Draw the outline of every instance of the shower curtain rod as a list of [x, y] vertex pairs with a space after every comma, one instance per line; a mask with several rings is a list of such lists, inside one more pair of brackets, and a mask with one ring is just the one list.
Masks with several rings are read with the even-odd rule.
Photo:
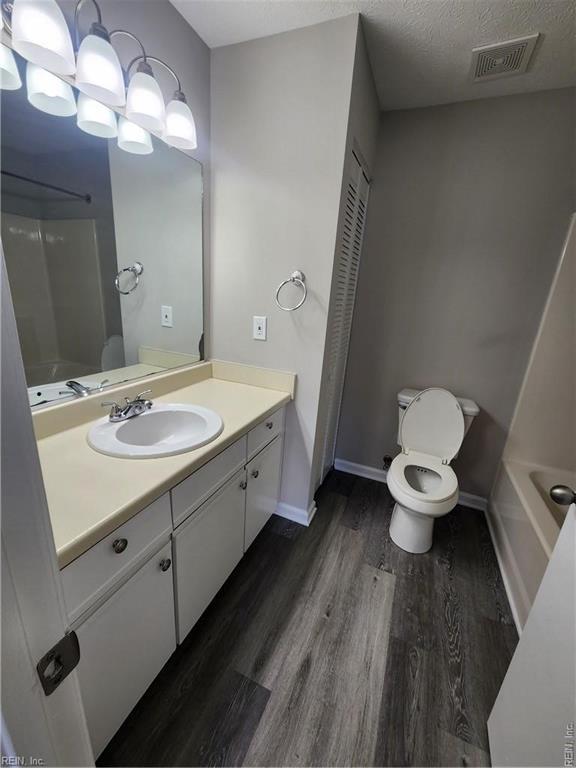
[[0, 174], [13, 178], [30, 183], [69, 195], [82, 200], [88, 204], [90, 204], [92, 200], [92, 196], [89, 194], [78, 193], [59, 186], [44, 182], [14, 173], [8, 171], [2, 170]]

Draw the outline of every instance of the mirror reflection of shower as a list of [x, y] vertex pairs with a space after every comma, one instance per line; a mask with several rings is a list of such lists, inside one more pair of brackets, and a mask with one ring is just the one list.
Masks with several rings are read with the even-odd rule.
[[[15, 310], [31, 405], [38, 405], [74, 395], [65, 383], [74, 379], [89, 389], [97, 389], [105, 379], [111, 384], [198, 361], [202, 354], [202, 168], [196, 161], [154, 138], [154, 153], [144, 156], [128, 154], [118, 148], [116, 141], [88, 134], [77, 127], [76, 117], [55, 116], [34, 108], [27, 101], [25, 88], [1, 91], [1, 142], [2, 244]], [[170, 311], [170, 323], [162, 318], [166, 306]], [[16, 55], [17, 66], [24, 72], [24, 61]]]

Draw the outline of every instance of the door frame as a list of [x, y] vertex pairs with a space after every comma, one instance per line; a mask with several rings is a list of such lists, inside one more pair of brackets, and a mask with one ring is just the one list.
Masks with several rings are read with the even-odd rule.
[[2, 669], [1, 707], [2, 711], [2, 752], [5, 758], [23, 758], [27, 765], [35, 759], [42, 760], [44, 765], [73, 766], [92, 766], [94, 760], [76, 671], [71, 672], [50, 696], [45, 696], [35, 665], [64, 635], [69, 629], [62, 591], [60, 575], [29, 402], [19, 340], [1, 243], [0, 287], [1, 351], [0, 375], [1, 403], [0, 418], [1, 440], [0, 455], [1, 465]]

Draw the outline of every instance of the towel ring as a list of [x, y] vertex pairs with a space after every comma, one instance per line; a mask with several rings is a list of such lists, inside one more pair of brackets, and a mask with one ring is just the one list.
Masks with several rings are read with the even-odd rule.
[[[277, 288], [275, 297], [276, 303], [281, 310], [290, 312], [298, 309], [303, 305], [307, 297], [307, 288], [305, 282], [306, 278], [303, 272], [298, 269], [291, 274], [289, 278], [283, 281]], [[287, 307], [281, 304], [279, 299], [279, 295], [283, 287], [290, 283], [299, 285], [303, 290], [303, 295], [300, 301], [294, 307]]]
[[[127, 295], [133, 292], [138, 287], [140, 275], [143, 273], [144, 269], [143, 265], [139, 262], [136, 261], [131, 267], [121, 269], [117, 274], [115, 280], [115, 286], [117, 291], [123, 295]], [[128, 272], [133, 273], [135, 280], [133, 286], [127, 290], [121, 290], [120, 285], [120, 278], [122, 274]]]

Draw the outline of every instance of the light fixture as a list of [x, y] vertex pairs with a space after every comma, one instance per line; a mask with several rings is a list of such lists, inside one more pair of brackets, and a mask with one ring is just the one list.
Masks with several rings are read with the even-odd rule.
[[165, 115], [165, 106], [161, 90], [153, 75], [152, 67], [144, 58], [139, 64], [136, 72], [130, 79], [126, 100], [126, 117], [130, 120], [145, 128], [159, 133], [163, 131]]
[[50, 72], [28, 61], [26, 69], [26, 81], [28, 101], [35, 107], [42, 111], [55, 116], [73, 116], [76, 112], [76, 104], [71, 86]]
[[3, 44], [0, 44], [0, 88], [6, 90], [16, 90], [20, 88], [22, 84], [20, 76], [13, 52]]
[[75, 60], [71, 37], [63, 14], [55, 0], [14, 0], [11, 12], [11, 31], [13, 48], [28, 60], [55, 73], [70, 75], [75, 72]]
[[[182, 90], [180, 79], [174, 70], [162, 60], [153, 56], [149, 56], [143, 51], [142, 55], [137, 57], [130, 62], [127, 69], [128, 75], [136, 63], [140, 62], [138, 69], [140, 71], [142, 64], [146, 64], [149, 71], [151, 71], [149, 62], [159, 64], [169, 72], [175, 80], [177, 87], [173, 97], [166, 108], [165, 112], [162, 138], [170, 145], [185, 150], [191, 150], [197, 147], [196, 125], [192, 113], [186, 102], [186, 98]], [[130, 101], [130, 89], [127, 100]]]
[[[76, 75], [74, 84], [82, 95], [79, 99], [77, 125], [87, 133], [108, 138], [118, 136], [118, 145], [127, 151], [146, 155], [154, 151], [149, 131], [161, 135], [165, 143], [182, 150], [197, 149], [196, 123], [184, 95], [178, 75], [163, 60], [147, 55], [142, 42], [131, 31], [119, 29], [108, 32], [102, 21], [102, 15], [98, 0], [77, 0], [74, 13], [74, 31], [77, 59], [65, 18], [56, 0], [0, 0], [2, 23], [5, 30], [12, 37], [12, 48], [27, 60], [26, 81], [29, 103], [52, 115], [70, 116], [76, 113], [77, 109], [72, 87], [54, 75]], [[15, 90], [22, 85], [12, 50], [0, 44], [0, 88]], [[126, 35], [138, 44], [141, 52], [126, 68], [126, 79], [117, 53], [112, 44], [114, 35]], [[177, 88], [171, 101], [165, 106], [162, 92], [155, 78], [150, 61], [163, 66], [176, 80]], [[80, 11], [86, 2], [92, 2], [98, 19], [92, 22], [88, 34], [81, 39], [79, 24]], [[106, 105], [126, 108], [118, 126], [115, 114]]]
[[115, 138], [118, 134], [116, 115], [112, 109], [80, 92], [78, 99], [77, 110], [77, 124], [79, 128], [89, 134], [103, 138]]
[[173, 100], [167, 105], [163, 138], [170, 145], [183, 150], [192, 150], [197, 148], [197, 139], [195, 122], [191, 110], [186, 102], [184, 94], [180, 91], [176, 91]]
[[[92, 23], [89, 33], [84, 38], [79, 46], [76, 67], [76, 86], [87, 95], [115, 106], [123, 106], [126, 102], [124, 77], [118, 56], [111, 44], [108, 32], [102, 24], [101, 12], [96, 0], [91, 0], [97, 11], [97, 22]], [[85, 0], [79, 0], [76, 6], [74, 26], [77, 42], [79, 37], [78, 15]]]
[[120, 149], [133, 154], [145, 155], [153, 152], [153, 147], [150, 134], [140, 126], [121, 116], [119, 119], [118, 130], [118, 145]]

